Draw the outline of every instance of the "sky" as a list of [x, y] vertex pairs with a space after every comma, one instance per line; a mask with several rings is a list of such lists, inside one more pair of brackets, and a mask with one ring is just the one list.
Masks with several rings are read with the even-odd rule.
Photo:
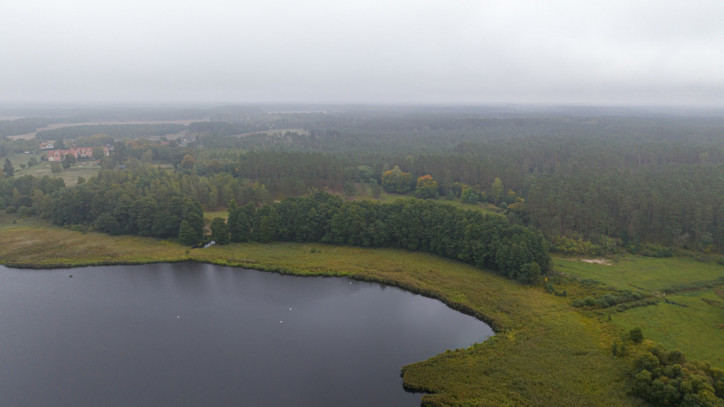
[[618, 0], [596, 1], [564, 0], [345, 0], [255, 0], [4, 0], [0, 6], [0, 103], [82, 103], [86, 102], [155, 103], [274, 103], [507, 104], [724, 106], [724, 2], [720, 0]]

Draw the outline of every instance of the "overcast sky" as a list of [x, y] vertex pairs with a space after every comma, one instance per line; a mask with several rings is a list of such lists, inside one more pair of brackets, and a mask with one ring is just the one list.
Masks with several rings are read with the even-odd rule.
[[724, 105], [724, 0], [609, 0], [603, 1], [541, 0], [363, 0], [255, 0], [4, 0], [0, 6], [0, 102], [214, 102], [497, 103]]

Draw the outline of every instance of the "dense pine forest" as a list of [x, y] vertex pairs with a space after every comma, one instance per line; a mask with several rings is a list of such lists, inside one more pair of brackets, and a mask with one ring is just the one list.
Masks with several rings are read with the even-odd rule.
[[[666, 254], [679, 249], [724, 252], [724, 173], [723, 118], [707, 112], [668, 112], [614, 109], [390, 108], [322, 106], [308, 107], [253, 107], [155, 111], [160, 121], [190, 118], [191, 124], [129, 124], [112, 121], [153, 118], [154, 111], [124, 110], [59, 111], [59, 116], [29, 117], [0, 121], [0, 155], [6, 158], [0, 187], [0, 209], [46, 217], [59, 224], [86, 225], [106, 232], [175, 237], [182, 218], [181, 200], [212, 210], [223, 209], [233, 200], [238, 206], [270, 204], [274, 201], [324, 190], [350, 199], [366, 193], [375, 199], [381, 192], [461, 202], [496, 209], [512, 223], [541, 230], [555, 248], [568, 251], [611, 250], [620, 247]], [[37, 143], [50, 139], [70, 147], [102, 142], [113, 147], [113, 153], [98, 163], [105, 171], [70, 190], [54, 180], [25, 174], [14, 162], [28, 152], [28, 170], [43, 159]], [[130, 202], [139, 206], [143, 200], [150, 214], [157, 210], [174, 214], [169, 225], [154, 225], [141, 221], [130, 227], [117, 209], [112, 223], [103, 202]], [[416, 191], [420, 177], [428, 179], [427, 193]], [[67, 126], [48, 131], [43, 127], [59, 121]], [[12, 137], [39, 130], [34, 139]], [[104, 124], [80, 125], [91, 117]], [[166, 212], [174, 196], [177, 208]]]

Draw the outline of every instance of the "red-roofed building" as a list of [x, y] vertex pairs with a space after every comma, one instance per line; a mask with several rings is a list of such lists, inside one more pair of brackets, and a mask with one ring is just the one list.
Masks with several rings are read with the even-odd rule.
[[[57, 162], [62, 161], [65, 155], [69, 154], [73, 155], [77, 159], [91, 159], [93, 156], [93, 147], [79, 147], [77, 148], [72, 148], [64, 150], [55, 150], [49, 151], [47, 157], [48, 161], [53, 162]], [[110, 152], [109, 148], [106, 146], [102, 147], [105, 156], [109, 156]]]

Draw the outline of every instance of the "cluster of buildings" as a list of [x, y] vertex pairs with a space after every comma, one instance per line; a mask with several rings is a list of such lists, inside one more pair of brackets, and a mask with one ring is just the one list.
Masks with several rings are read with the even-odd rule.
[[[59, 162], [63, 160], [65, 156], [69, 154], [74, 156], [76, 160], [83, 159], [89, 159], [93, 158], [93, 148], [101, 148], [105, 157], [110, 155], [111, 148], [107, 146], [102, 147], [72, 147], [68, 149], [56, 149], [48, 151], [47, 156], [47, 160], [51, 162]], [[40, 147], [47, 150], [47, 148], [43, 148], [43, 142]], [[51, 147], [52, 149], [52, 142]]]

